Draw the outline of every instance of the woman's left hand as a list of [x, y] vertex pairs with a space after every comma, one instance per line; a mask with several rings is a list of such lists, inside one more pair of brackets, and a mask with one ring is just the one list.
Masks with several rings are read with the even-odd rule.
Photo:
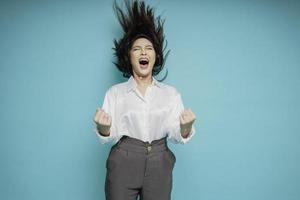
[[181, 133], [182, 137], [186, 138], [188, 136], [192, 129], [192, 126], [195, 120], [196, 120], [196, 116], [195, 115], [190, 108], [186, 109], [185, 109], [180, 116], [180, 125]]

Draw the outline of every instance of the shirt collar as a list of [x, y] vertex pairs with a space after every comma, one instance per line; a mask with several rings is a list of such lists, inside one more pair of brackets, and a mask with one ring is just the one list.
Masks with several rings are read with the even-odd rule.
[[[136, 88], [137, 88], [137, 84], [133, 76], [131, 75], [127, 82], [127, 92], [128, 92]], [[156, 86], [160, 88], [162, 87], [162, 83], [161, 83], [158, 81], [152, 76], [152, 82], [151, 86], [155, 85]]]

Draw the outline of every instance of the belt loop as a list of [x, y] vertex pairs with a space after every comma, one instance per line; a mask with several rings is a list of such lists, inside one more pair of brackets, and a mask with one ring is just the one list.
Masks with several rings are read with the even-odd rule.
[[167, 149], [168, 149], [168, 146], [167, 137], [168, 136], [164, 137], [164, 142]]
[[117, 143], [118, 146], [121, 142], [121, 138]]
[[125, 138], [124, 134], [119, 140], [117, 143], [118, 146]]

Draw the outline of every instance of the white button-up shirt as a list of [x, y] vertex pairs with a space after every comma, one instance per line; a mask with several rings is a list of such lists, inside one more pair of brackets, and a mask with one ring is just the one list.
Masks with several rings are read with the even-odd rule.
[[109, 142], [116, 143], [124, 135], [126, 135], [150, 143], [154, 140], [160, 139], [166, 136], [168, 140], [174, 143], [179, 143], [184, 144], [191, 139], [195, 132], [194, 124], [188, 138], [182, 138], [180, 131], [180, 121], [179, 117], [183, 111], [184, 107], [182, 102], [181, 95], [174, 87], [158, 81], [153, 77], [151, 85], [147, 87], [144, 96], [139, 91], [135, 80], [132, 75], [128, 80], [128, 81], [111, 86], [106, 92], [102, 108], [107, 113], [112, 117], [112, 123], [109, 136], [103, 136], [98, 133], [97, 128], [94, 129], [100, 139], [102, 144]]

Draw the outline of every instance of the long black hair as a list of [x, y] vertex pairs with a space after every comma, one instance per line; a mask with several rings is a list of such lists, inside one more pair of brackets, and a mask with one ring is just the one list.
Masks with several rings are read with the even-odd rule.
[[[114, 39], [114, 47], [113, 47], [115, 58], [116, 56], [117, 61], [113, 62], [116, 66], [123, 74], [124, 77], [128, 78], [133, 75], [131, 62], [129, 53], [133, 43], [136, 39], [141, 38], [145, 38], [151, 41], [153, 45], [154, 49], [156, 53], [156, 60], [152, 71], [152, 75], [157, 75], [163, 69], [165, 62], [166, 58], [171, 50], [168, 50], [165, 55], [166, 43], [164, 47], [164, 43], [165, 37], [163, 32], [163, 28], [165, 20], [162, 20], [160, 15], [155, 18], [154, 15], [154, 10], [149, 5], [145, 5], [144, 1], [134, 0], [124, 0], [126, 8], [124, 11], [117, 4], [115, 0], [113, 4], [113, 9], [121, 26], [123, 30], [123, 37], [118, 40]], [[163, 81], [167, 77], [168, 71], [166, 71], [166, 74], [161, 81]]]

